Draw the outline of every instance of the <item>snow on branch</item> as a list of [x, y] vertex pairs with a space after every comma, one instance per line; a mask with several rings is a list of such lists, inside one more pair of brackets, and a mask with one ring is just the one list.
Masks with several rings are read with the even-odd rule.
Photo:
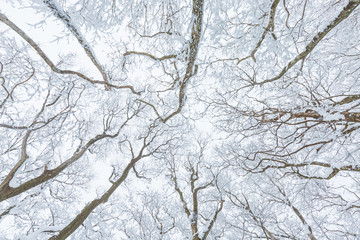
[[[104, 82], [108, 83], [108, 79], [107, 75], [105, 71], [101, 65], [89, 43], [88, 43], [83, 35], [80, 30], [72, 20], [70, 16], [62, 10], [58, 4], [55, 0], [44, 0], [44, 2], [57, 18], [61, 20], [72, 33], [76, 38], [85, 51], [87, 55], [99, 71], [101, 74], [104, 81]], [[110, 90], [109, 85], [105, 85], [107, 90]]]

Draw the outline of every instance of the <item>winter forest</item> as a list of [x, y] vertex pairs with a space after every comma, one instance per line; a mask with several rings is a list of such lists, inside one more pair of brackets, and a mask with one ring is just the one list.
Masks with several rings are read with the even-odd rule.
[[271, 240], [292, 239], [329, 240], [360, 239], [360, 0], [100, 0], [0, 0], [0, 240], [114, 239], [157, 240], [267, 239]]

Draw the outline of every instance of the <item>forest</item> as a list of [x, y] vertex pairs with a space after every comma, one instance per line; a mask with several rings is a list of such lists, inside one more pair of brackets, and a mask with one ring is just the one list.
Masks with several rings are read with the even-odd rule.
[[145, 240], [210, 240], [221, 239], [264, 240], [301, 239], [357, 240], [360, 236], [360, 0], [101, 0], [0, 0], [0, 240], [126, 239]]

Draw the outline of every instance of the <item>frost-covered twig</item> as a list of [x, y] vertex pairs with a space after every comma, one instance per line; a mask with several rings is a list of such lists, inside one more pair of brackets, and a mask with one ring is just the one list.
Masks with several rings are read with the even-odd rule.
[[333, 29], [340, 23], [344, 20], [349, 17], [349, 16], [355, 9], [360, 3], [360, 1], [350, 1], [343, 9], [335, 19], [328, 24], [326, 28], [322, 31], [317, 33], [313, 38], [307, 45], [304, 51], [303, 51], [287, 64], [278, 75], [274, 77], [260, 82], [254, 83], [250, 86], [257, 85], [261, 85], [272, 82], [278, 80], [285, 75], [285, 73], [297, 63], [301, 60], [304, 60], [313, 50], [329, 32]]
[[[100, 72], [105, 83], [108, 83], [108, 77], [96, 56], [94, 51], [83, 35], [80, 30], [72, 20], [69, 15], [64, 12], [55, 0], [43, 0], [44, 4], [50, 9], [57, 18], [61, 20], [76, 38], [82, 47], [85, 51], [87, 55], [98, 70]], [[109, 85], [105, 85], [106, 89], [109, 90]]]
[[59, 74], [64, 74], [75, 75], [83, 79], [88, 81], [93, 84], [102, 84], [111, 88], [121, 89], [125, 88], [129, 89], [134, 93], [138, 95], [141, 93], [136, 91], [135, 90], [132, 86], [128, 85], [124, 86], [119, 86], [111, 84], [105, 81], [94, 80], [83, 74], [79, 72], [71, 70], [63, 70], [58, 68], [50, 59], [35, 41], [30, 38], [27, 34], [14, 23], [5, 16], [4, 14], [0, 13], [0, 21], [4, 23], [12, 29], [26, 41], [38, 54], [45, 62], [51, 69], [53, 71]]

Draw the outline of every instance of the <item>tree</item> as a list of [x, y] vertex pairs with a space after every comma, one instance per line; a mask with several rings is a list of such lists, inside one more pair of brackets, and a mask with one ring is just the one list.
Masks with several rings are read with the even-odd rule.
[[[228, 195], [238, 213], [238, 218], [244, 218], [244, 229], [250, 237], [273, 239], [355, 239], [359, 236], [358, 221], [358, 209], [359, 203], [357, 178], [359, 173], [358, 150], [356, 146], [358, 142], [358, 85], [357, 80], [359, 76], [358, 53], [354, 52], [359, 43], [359, 38], [352, 34], [358, 33], [358, 2], [352, 1], [323, 6], [327, 14], [331, 12], [333, 17], [326, 22], [323, 17], [325, 12], [316, 8], [318, 3], [310, 1], [297, 2], [293, 1], [284, 1], [282, 7], [279, 1], [273, 1], [269, 11], [270, 17], [261, 37], [246, 57], [237, 59], [226, 59], [216, 62], [234, 71], [228, 72], [229, 82], [224, 82], [224, 88], [215, 92], [211, 100], [203, 99], [212, 105], [214, 122], [220, 129], [228, 134], [228, 141], [223, 143], [219, 153], [233, 168], [242, 169], [243, 178], [239, 184], [246, 183], [244, 188], [228, 191]], [[294, 14], [301, 9], [301, 15]], [[232, 65], [228, 61], [238, 61]], [[285, 24], [280, 24], [280, 18]]]
[[[158, 156], [158, 162], [152, 167], [148, 167], [142, 171], [147, 173], [147, 178], [143, 180], [143, 187], [131, 188], [125, 195], [129, 198], [123, 206], [119, 208], [126, 221], [118, 224], [120, 231], [130, 239], [168, 239], [175, 238], [182, 239], [186, 238], [195, 239], [210, 239], [222, 237], [226, 230], [221, 213], [224, 208], [225, 196], [222, 189], [223, 183], [221, 174], [223, 174], [224, 167], [222, 163], [208, 160], [206, 159], [212, 156], [206, 156], [206, 149], [208, 145], [205, 140], [194, 139], [184, 136], [182, 140], [186, 139], [187, 144], [184, 144], [181, 148], [175, 146]], [[132, 205], [135, 201], [141, 203], [136, 206]], [[164, 174], [159, 174], [159, 170]], [[157, 174], [148, 174], [152, 172]]]
[[230, 1], [145, 1], [44, 0], [6, 2], [0, 10], [0, 133], [0, 228], [5, 239], [167, 239], [173, 237], [199, 239], [254, 239], [356, 239], [360, 236], [359, 219], [359, 124], [360, 120], [359, 101], [359, 1], [313, 0]]

